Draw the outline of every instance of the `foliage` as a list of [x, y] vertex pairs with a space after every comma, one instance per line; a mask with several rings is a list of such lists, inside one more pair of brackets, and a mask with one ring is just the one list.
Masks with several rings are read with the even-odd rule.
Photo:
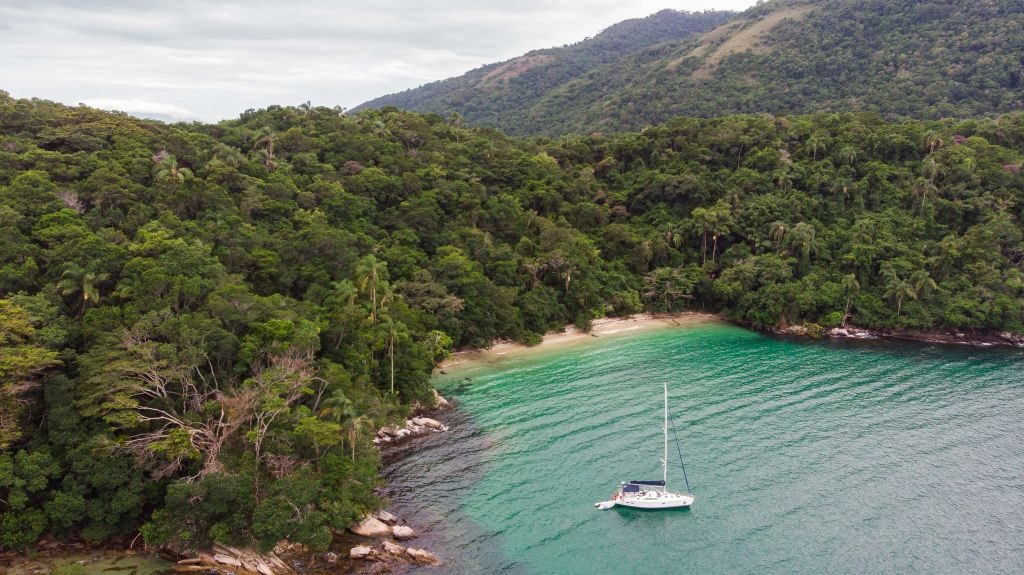
[[1023, 330], [1024, 230], [1021, 226], [1023, 115], [964, 121], [888, 123], [871, 114], [678, 119], [637, 133], [517, 141], [487, 129], [461, 127], [440, 117], [387, 109], [351, 115], [323, 107], [270, 107], [215, 125], [169, 125], [37, 100], [0, 100], [0, 547], [21, 549], [46, 534], [99, 541], [142, 533], [149, 544], [196, 548], [214, 541], [267, 547], [283, 537], [323, 549], [331, 535], [380, 505], [373, 428], [404, 419], [414, 401], [430, 402], [430, 372], [454, 347], [487, 346], [500, 337], [530, 343], [570, 322], [584, 328], [603, 315], [690, 309], [717, 311], [749, 326], [770, 327], [797, 322], [886, 328]]

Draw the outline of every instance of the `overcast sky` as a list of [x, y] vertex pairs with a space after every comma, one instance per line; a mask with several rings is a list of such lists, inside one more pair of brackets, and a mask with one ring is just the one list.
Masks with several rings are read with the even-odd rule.
[[176, 118], [212, 121], [236, 117], [242, 110], [275, 104], [294, 105], [310, 100], [315, 105], [352, 107], [374, 97], [460, 74], [481, 65], [510, 58], [531, 50], [576, 42], [624, 19], [646, 16], [664, 8], [695, 11], [714, 8], [740, 10], [754, 4], [754, 0], [344, 0], [201, 1], [193, 0], [0, 0], [0, 88], [17, 97], [39, 97], [73, 105], [79, 103], [138, 114], [160, 114]]

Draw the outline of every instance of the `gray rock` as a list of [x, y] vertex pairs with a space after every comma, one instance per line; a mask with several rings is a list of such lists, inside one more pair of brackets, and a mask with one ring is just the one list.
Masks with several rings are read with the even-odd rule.
[[349, 553], [349, 558], [354, 559], [364, 559], [368, 557], [372, 552], [372, 548], [368, 546], [359, 545], [352, 548]]
[[403, 525], [396, 525], [392, 527], [392, 534], [396, 539], [401, 540], [407, 540], [412, 539], [417, 537], [416, 533], [411, 527]]
[[354, 533], [366, 537], [386, 537], [391, 534], [391, 529], [388, 525], [372, 516], [366, 518], [361, 522], [349, 528]]
[[436, 564], [440, 562], [439, 558], [435, 555], [425, 550], [410, 547], [406, 550], [406, 554], [411, 557], [415, 561], [424, 564]]

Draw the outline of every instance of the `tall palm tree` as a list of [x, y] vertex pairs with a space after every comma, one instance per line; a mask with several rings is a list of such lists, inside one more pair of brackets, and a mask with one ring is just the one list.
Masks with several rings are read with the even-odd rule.
[[852, 299], [860, 290], [860, 285], [855, 275], [853, 274], [847, 274], [842, 279], [840, 285], [841, 290], [846, 294], [847, 298], [844, 315], [841, 326], [846, 327], [852, 307]]
[[694, 209], [691, 215], [694, 231], [701, 234], [703, 238], [702, 245], [702, 265], [706, 263], [706, 256], [708, 241], [708, 235], [712, 230], [712, 218], [710, 212], [705, 208], [699, 207]]
[[933, 184], [939, 172], [939, 166], [933, 157], [928, 157], [922, 162], [921, 169], [921, 174]]
[[395, 389], [395, 345], [397, 339], [408, 334], [408, 330], [402, 322], [396, 320], [385, 314], [381, 326], [384, 330], [387, 337], [388, 352], [390, 363], [390, 393], [394, 395]]
[[825, 140], [821, 134], [816, 132], [809, 137], [807, 141], [807, 145], [812, 151], [812, 160], [816, 161], [817, 152], [825, 150]]
[[360, 261], [357, 267], [356, 272], [357, 284], [361, 292], [369, 292], [371, 299], [371, 317], [375, 326], [377, 322], [378, 294], [378, 289], [382, 281], [386, 281], [387, 277], [387, 263], [383, 261], [379, 261], [374, 254], [369, 254]]
[[886, 290], [884, 297], [895, 299], [897, 306], [897, 318], [901, 315], [902, 302], [908, 297], [915, 300], [917, 297], [917, 293], [912, 284], [898, 276], [892, 276], [891, 280], [886, 285]]
[[788, 244], [793, 252], [799, 256], [801, 268], [805, 270], [810, 261], [811, 254], [815, 247], [814, 243], [816, 236], [816, 230], [812, 225], [804, 222], [800, 222], [790, 231]]
[[833, 184], [832, 190], [841, 211], [845, 210], [846, 205], [846, 201], [850, 196], [850, 191], [849, 191], [851, 183], [849, 179], [844, 177], [840, 177]]
[[930, 180], [923, 178], [918, 178], [915, 182], [913, 187], [914, 195], [920, 198], [920, 211], [923, 212], [928, 195], [934, 195], [938, 191], [936, 186]]
[[278, 165], [276, 161], [275, 150], [275, 146], [277, 138], [272, 129], [268, 127], [263, 127], [256, 135], [253, 146], [255, 150], [258, 148], [257, 154], [261, 161], [269, 172], [274, 171]]
[[775, 242], [777, 250], [781, 250], [782, 243], [785, 237], [787, 229], [786, 223], [781, 221], [774, 221], [769, 228], [769, 239]]

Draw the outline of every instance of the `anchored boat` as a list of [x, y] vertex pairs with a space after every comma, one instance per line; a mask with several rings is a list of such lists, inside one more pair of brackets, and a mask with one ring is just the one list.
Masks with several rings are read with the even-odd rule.
[[[668, 446], [669, 416], [667, 381], [664, 386], [664, 423], [663, 480], [636, 480], [628, 482], [622, 482], [610, 500], [594, 504], [599, 510], [603, 510], [618, 506], [642, 509], [672, 509], [689, 507], [694, 503], [694, 498], [690, 489], [683, 465], [683, 475], [687, 490], [686, 494], [671, 492], [667, 489], [668, 466]], [[681, 451], [680, 460], [682, 465]]]

